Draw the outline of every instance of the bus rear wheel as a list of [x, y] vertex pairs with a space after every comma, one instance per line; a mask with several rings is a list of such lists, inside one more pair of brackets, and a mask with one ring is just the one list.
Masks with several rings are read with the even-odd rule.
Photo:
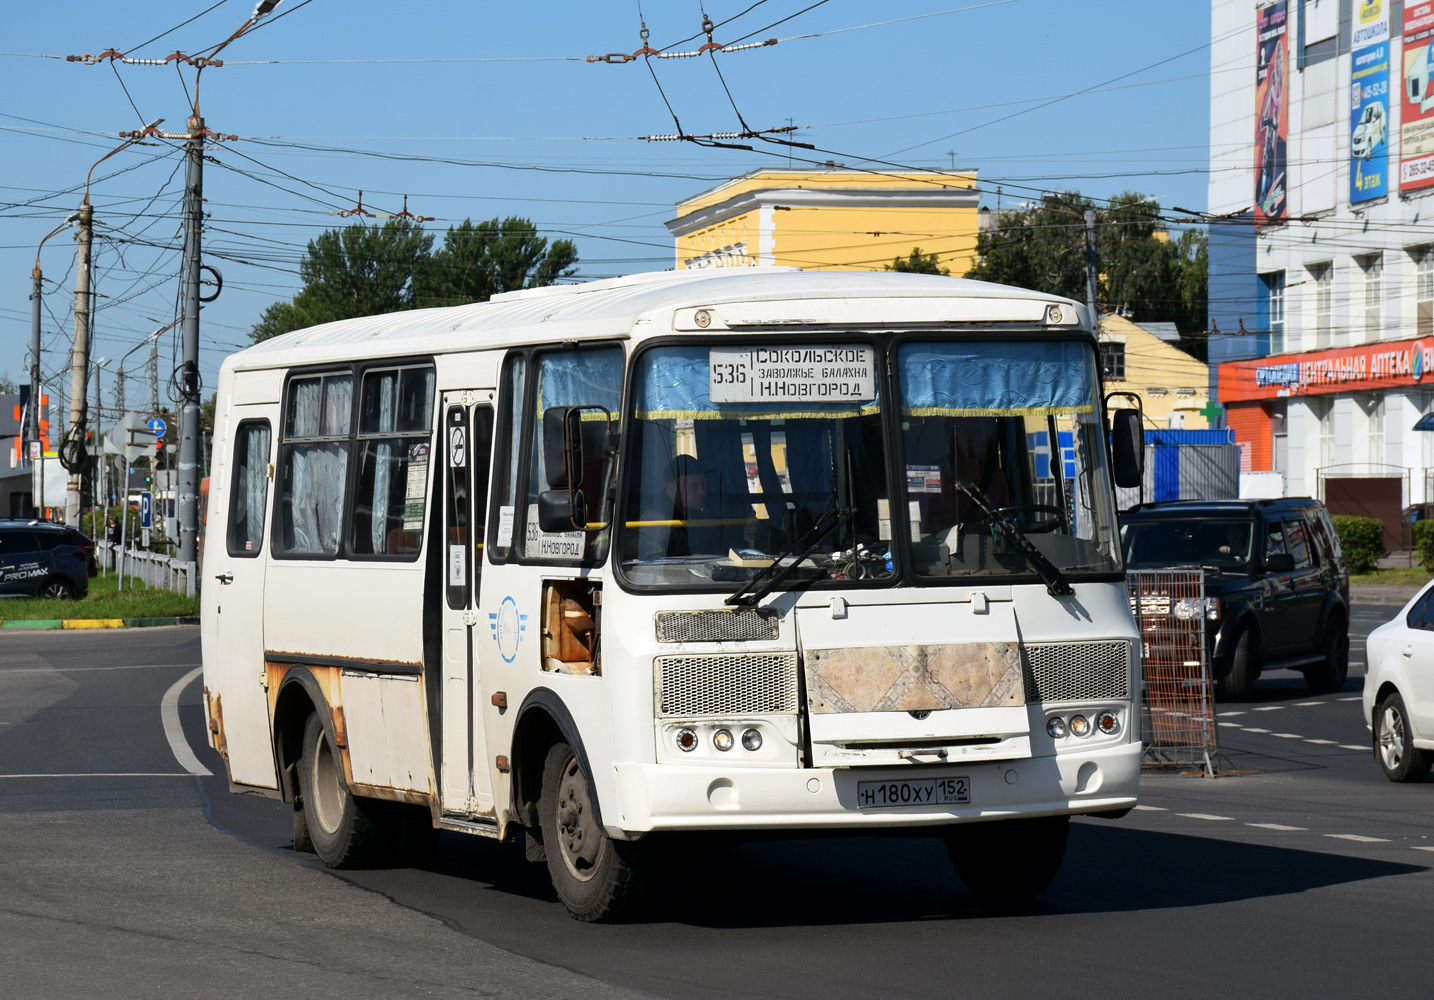
[[381, 861], [392, 840], [391, 813], [386, 802], [356, 797], [348, 789], [342, 771], [342, 765], [331, 736], [316, 712], [308, 717], [305, 727], [299, 771], [300, 789], [305, 825], [314, 851], [325, 866], [331, 868], [359, 868], [373, 866]]
[[1048, 888], [1058, 874], [1064, 856], [1069, 824], [1068, 815], [983, 822], [949, 828], [945, 835], [948, 854], [958, 875], [967, 888], [985, 902], [1010, 903], [1029, 899]]
[[655, 860], [648, 845], [616, 841], [607, 836], [598, 819], [595, 795], [578, 759], [568, 744], [559, 742], [549, 749], [544, 765], [539, 812], [547, 866], [555, 892], [573, 918], [586, 922], [611, 922], [635, 916], [645, 907], [649, 896]]

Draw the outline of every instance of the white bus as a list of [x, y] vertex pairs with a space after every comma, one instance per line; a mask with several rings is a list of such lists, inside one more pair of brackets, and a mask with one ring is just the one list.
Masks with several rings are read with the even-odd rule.
[[486, 303], [341, 321], [274, 338], [227, 358], [220, 372], [202, 618], [205, 701], [211, 740], [226, 762], [230, 787], [294, 804], [295, 844], [333, 867], [402, 863], [423, 854], [442, 829], [524, 841], [575, 918], [598, 921], [634, 913], [652, 888], [665, 843], [706, 850], [719, 841], [785, 832], [900, 830], [945, 838], [957, 874], [980, 896], [1009, 899], [1041, 892], [1058, 872], [1071, 814], [1122, 815], [1135, 805], [1140, 766], [1138, 636], [1125, 594], [1112, 482], [1137, 483], [1141, 452], [1135, 411], [1106, 412], [1089, 313], [1077, 303], [1001, 286], [931, 276], [748, 269], [651, 274], [503, 294]]

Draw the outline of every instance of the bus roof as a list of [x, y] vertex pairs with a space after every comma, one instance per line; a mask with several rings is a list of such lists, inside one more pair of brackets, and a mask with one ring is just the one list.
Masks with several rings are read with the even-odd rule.
[[[233, 370], [271, 369], [382, 356], [425, 355], [568, 340], [625, 338], [639, 321], [705, 307], [717, 315], [709, 331], [773, 326], [926, 324], [952, 322], [1043, 322], [1048, 305], [1068, 306], [1062, 326], [1084, 326], [1085, 308], [1071, 300], [1003, 285], [940, 276], [890, 272], [807, 272], [787, 267], [750, 267], [641, 273], [617, 278], [503, 293], [484, 303], [398, 312], [321, 324], [267, 340], [228, 357], [223, 366]], [[696, 324], [679, 327], [701, 333]]]

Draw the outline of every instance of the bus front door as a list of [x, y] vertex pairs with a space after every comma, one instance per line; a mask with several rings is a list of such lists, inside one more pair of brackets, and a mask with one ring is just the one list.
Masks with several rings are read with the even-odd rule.
[[478, 624], [478, 583], [482, 565], [488, 479], [493, 435], [493, 391], [444, 392], [441, 446], [443, 450], [443, 532], [435, 540], [442, 545], [444, 588], [442, 673], [433, 722], [440, 726], [440, 789], [443, 811], [450, 816], [495, 823], [492, 785], [483, 730], [483, 711], [475, 702], [480, 693], [480, 667], [474, 641]]

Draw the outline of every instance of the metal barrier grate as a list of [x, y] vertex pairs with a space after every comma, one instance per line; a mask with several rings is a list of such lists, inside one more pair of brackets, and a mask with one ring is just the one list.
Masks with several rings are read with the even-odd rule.
[[1130, 697], [1131, 649], [1129, 642], [1111, 642], [1030, 644], [1024, 647], [1029, 701], [1123, 700]]
[[794, 713], [797, 709], [797, 660], [793, 653], [702, 656], [664, 656], [655, 659], [659, 714], [666, 717], [719, 716]]
[[778, 638], [778, 619], [774, 615], [751, 609], [732, 611], [672, 612], [656, 614], [655, 620], [657, 641], [664, 642], [770, 641]]
[[1131, 571], [1126, 575], [1130, 602], [1144, 642], [1143, 761], [1148, 764], [1167, 766], [1199, 766], [1213, 776], [1218, 762], [1214, 706], [1206, 651], [1204, 581], [1203, 571], [1197, 570]]

